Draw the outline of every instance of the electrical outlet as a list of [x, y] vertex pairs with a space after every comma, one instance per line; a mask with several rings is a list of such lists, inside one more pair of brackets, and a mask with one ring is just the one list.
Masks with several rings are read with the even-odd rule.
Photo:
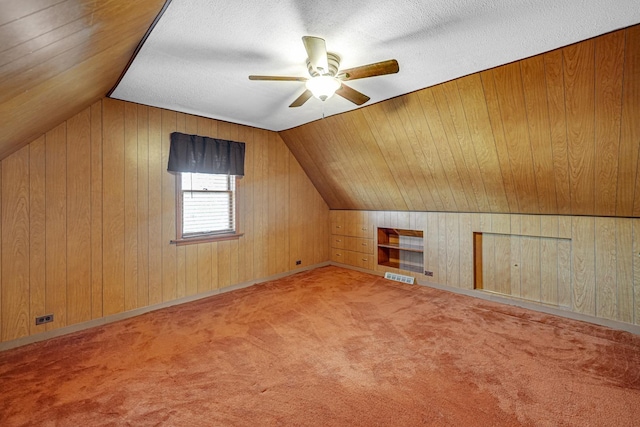
[[296, 260], [296, 265], [301, 265], [301, 260]]
[[426, 271], [425, 269], [425, 274], [426, 276], [430, 276], [433, 277], [433, 272], [431, 271]]
[[41, 317], [36, 317], [35, 322], [36, 325], [41, 325], [47, 323], [53, 322], [54, 318], [54, 315], [52, 314], [48, 314], [50, 315], [39, 316]]

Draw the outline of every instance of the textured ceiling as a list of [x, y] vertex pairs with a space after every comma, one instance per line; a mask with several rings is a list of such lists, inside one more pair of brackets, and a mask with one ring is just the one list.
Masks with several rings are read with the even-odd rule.
[[563, 46], [640, 22], [640, 8], [637, 0], [579, 0], [568, 1], [546, 0], [431, 0], [391, 2], [385, 1], [306, 1], [295, 0], [272, 2], [245, 0], [211, 2], [207, 0], [173, 0], [111, 96], [115, 98], [278, 131], [356, 108], [353, 104], [337, 96], [323, 102], [313, 98], [301, 107], [292, 109], [287, 106], [305, 90], [302, 82], [248, 81], [249, 74], [296, 76], [307, 76], [305, 50], [301, 39], [306, 34], [326, 39], [327, 50], [340, 55], [342, 69], [394, 58], [400, 63], [400, 73], [353, 81], [349, 85], [371, 97], [367, 105]]

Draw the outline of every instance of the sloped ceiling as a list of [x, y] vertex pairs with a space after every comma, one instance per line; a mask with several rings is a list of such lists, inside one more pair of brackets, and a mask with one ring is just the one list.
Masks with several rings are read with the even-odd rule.
[[[331, 208], [491, 212], [640, 216], [640, 178], [638, 167], [640, 128], [640, 29], [636, 26], [553, 51], [320, 120], [323, 105], [316, 101], [297, 120], [314, 122], [279, 132]], [[304, 51], [298, 37], [305, 33], [327, 37], [329, 48], [344, 56], [343, 67], [397, 57], [401, 73], [354, 82], [353, 86], [372, 96], [372, 102], [414, 90], [404, 82], [426, 86], [491, 66], [482, 59], [505, 62], [531, 54], [569, 43], [555, 36], [569, 35], [577, 40], [640, 22], [640, 11], [635, 0], [563, 2], [523, 0], [515, 2], [487, 1], [476, 2], [400, 2], [417, 13], [409, 16], [403, 6], [363, 8], [363, 2], [330, 3], [338, 12], [325, 13], [323, 2], [277, 2], [288, 13], [268, 16], [269, 6], [257, 10], [247, 5], [263, 2], [216, 2], [218, 14], [233, 18], [226, 46], [213, 39], [217, 54], [209, 61], [224, 70], [242, 68], [243, 106], [233, 106], [237, 99], [205, 95], [228, 111], [247, 110], [267, 121], [253, 124], [272, 129], [298, 122], [280, 122], [280, 108], [297, 96], [299, 89], [290, 83], [252, 82], [245, 79], [248, 73], [296, 74], [303, 71]], [[164, 6], [164, 0], [140, 0], [133, 2], [82, 0], [4, 0], [0, 8], [0, 160], [105, 95], [113, 87], [145, 33]], [[193, 45], [176, 46], [171, 52], [205, 58], [212, 48], [205, 37]], [[442, 74], [453, 66], [445, 54], [455, 55], [456, 48], [469, 55], [452, 57], [465, 66], [456, 73]], [[211, 111], [173, 104], [169, 108], [212, 117]], [[237, 38], [235, 27], [246, 30], [245, 16], [261, 15], [260, 20]], [[352, 107], [333, 104], [324, 103], [326, 115], [340, 113]], [[507, 33], [497, 33], [492, 24], [505, 17]], [[257, 92], [271, 100], [254, 111]], [[568, 13], [566, 7], [577, 7], [589, 13]], [[243, 123], [242, 116], [228, 115], [227, 120]], [[480, 33], [462, 34], [466, 27], [480, 29]], [[540, 36], [543, 32], [545, 44], [528, 43]], [[296, 19], [297, 24], [283, 25], [287, 18]], [[515, 42], [515, 48], [504, 49], [507, 42]], [[530, 25], [542, 16], [544, 24]], [[198, 32], [193, 24], [185, 32]], [[183, 60], [181, 65], [199, 62]]]
[[312, 98], [300, 108], [287, 107], [305, 90], [302, 82], [248, 81], [250, 74], [307, 77], [306, 54], [301, 37], [308, 34], [326, 39], [328, 50], [340, 55], [342, 69], [395, 58], [400, 64], [400, 73], [350, 81], [348, 85], [372, 98], [368, 105], [469, 74], [528, 57], [640, 22], [640, 8], [637, 0], [592, 0], [570, 1], [544, 0], [425, 0], [418, 1], [358, 0], [343, 1], [289, 0], [273, 2], [258, 0], [173, 0], [152, 32], [112, 96], [120, 99], [262, 128], [278, 131], [356, 108], [354, 104], [336, 95], [324, 103]]
[[133, 54], [136, 47], [164, 5], [164, 0], [108, 1], [79, 0], [3, 0], [0, 5], [0, 160], [101, 98], [114, 86]]
[[347, 209], [485, 212], [619, 216], [640, 216], [640, 26], [634, 26], [550, 52], [428, 88], [371, 106], [279, 132], [332, 209]]

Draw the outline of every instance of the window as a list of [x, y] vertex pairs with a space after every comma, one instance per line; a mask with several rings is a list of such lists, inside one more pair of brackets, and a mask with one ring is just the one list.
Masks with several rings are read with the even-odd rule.
[[231, 236], [236, 236], [236, 177], [232, 175], [204, 174], [193, 173], [179, 173], [177, 179], [177, 217], [178, 238], [176, 243], [184, 242], [190, 240], [196, 241], [220, 239]]

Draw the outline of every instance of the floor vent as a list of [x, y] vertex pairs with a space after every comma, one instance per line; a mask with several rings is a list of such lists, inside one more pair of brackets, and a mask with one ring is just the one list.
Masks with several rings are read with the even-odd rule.
[[410, 276], [402, 275], [394, 273], [388, 272], [386, 272], [384, 277], [387, 279], [396, 281], [409, 284], [414, 284], [414, 282], [415, 278]]

